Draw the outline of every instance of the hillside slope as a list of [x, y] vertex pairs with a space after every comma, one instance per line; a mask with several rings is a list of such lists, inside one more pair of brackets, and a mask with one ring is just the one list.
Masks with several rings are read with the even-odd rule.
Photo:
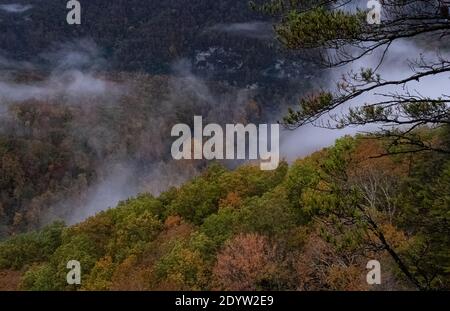
[[[30, 0], [26, 3], [30, 9], [16, 14], [0, 9], [0, 56], [21, 61], [33, 62], [40, 54], [49, 54], [49, 49], [56, 48], [62, 44], [86, 38], [93, 40], [101, 49], [102, 54], [107, 61], [106, 66], [111, 70], [147, 72], [154, 74], [164, 74], [169, 72], [173, 63], [180, 59], [187, 59], [193, 63], [196, 73], [216, 79], [225, 80], [243, 85], [267, 80], [291, 78], [309, 71], [302, 62], [289, 56], [289, 52], [281, 52], [274, 40], [274, 35], [267, 17], [254, 12], [249, 8], [248, 1], [236, 0], [225, 0], [218, 3], [207, 0], [182, 1], [178, 0], [119, 0], [109, 1], [97, 0], [81, 1], [82, 11], [82, 24], [77, 26], [68, 25], [66, 21], [67, 10], [65, 1], [53, 1]], [[51, 59], [40, 66], [51, 66]]]
[[[450, 289], [449, 225], [450, 162], [448, 158], [434, 154], [404, 154], [373, 159], [368, 158], [384, 151], [384, 142], [366, 137], [346, 138], [336, 141], [334, 146], [297, 161], [291, 167], [284, 163], [274, 172], [262, 172], [257, 167], [243, 166], [231, 172], [218, 165], [213, 165], [200, 176], [157, 197], [146, 194], [130, 199], [79, 224], [69, 227], [56, 223], [39, 232], [19, 235], [0, 243], [0, 274], [12, 278], [22, 289], [41, 290], [199, 290], [212, 289], [235, 290], [369, 290], [366, 280], [366, 263], [374, 258], [381, 262], [384, 282], [375, 289], [387, 290], [416, 288], [413, 281], [428, 289]], [[66, 285], [67, 262], [74, 259], [81, 261], [83, 283], [78, 287]], [[392, 253], [396, 254], [404, 266], [393, 260]], [[433, 133], [438, 140], [442, 135]]]

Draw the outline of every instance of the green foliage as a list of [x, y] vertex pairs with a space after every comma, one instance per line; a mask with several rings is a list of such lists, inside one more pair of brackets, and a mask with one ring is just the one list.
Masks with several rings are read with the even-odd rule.
[[[403, 190], [399, 198], [403, 204], [403, 208], [399, 218], [399, 226], [406, 229], [414, 232], [415, 238], [408, 249], [404, 250], [403, 254], [408, 262], [413, 268], [415, 274], [423, 283], [432, 288], [436, 288], [443, 289], [449, 287], [449, 279], [444, 277], [450, 275], [450, 232], [448, 224], [450, 223], [450, 161], [446, 161], [444, 164], [430, 168], [425, 164], [429, 161], [418, 162], [416, 174], [406, 180]], [[431, 180], [427, 183], [424, 183], [425, 180]], [[437, 161], [431, 161], [436, 165]], [[431, 279], [429, 273], [434, 276]]]
[[110, 215], [114, 222], [119, 222], [123, 221], [123, 218], [129, 215], [138, 215], [147, 212], [153, 215], [161, 220], [165, 209], [162, 202], [149, 194], [142, 194], [134, 198], [121, 203], [117, 208], [108, 210], [106, 214]]
[[288, 107], [288, 114], [283, 118], [283, 122], [289, 127], [293, 127], [295, 128], [309, 121], [313, 121], [316, 115], [328, 110], [328, 109], [332, 108], [334, 103], [333, 98], [333, 94], [327, 92], [323, 92], [318, 94], [309, 96], [302, 98], [298, 104], [298, 109], [296, 110]]
[[276, 31], [281, 42], [290, 49], [305, 48], [312, 48], [325, 46], [331, 41], [342, 39], [353, 39], [359, 35], [366, 16], [363, 12], [356, 14], [347, 13], [341, 10], [331, 11], [323, 7], [315, 7], [314, 9], [303, 12], [296, 10], [292, 10], [286, 14], [284, 18], [280, 24], [276, 26]]
[[327, 155], [324, 160], [321, 168], [323, 169], [325, 174], [336, 177], [339, 179], [345, 179], [347, 174], [346, 175], [346, 170], [352, 159], [352, 151], [355, 147], [355, 140], [351, 137], [345, 137], [337, 140], [334, 146], [327, 150]]
[[111, 286], [112, 282], [111, 280], [113, 275], [115, 266], [111, 258], [112, 257], [104, 257], [97, 261], [84, 285], [83, 284], [83, 288], [87, 290], [109, 290]]
[[213, 246], [211, 250], [216, 250], [227, 240], [235, 233], [237, 229], [240, 225], [239, 218], [240, 215], [239, 212], [228, 208], [220, 209], [217, 214], [213, 214], [206, 218], [202, 225], [200, 226], [199, 231], [211, 240], [212, 246]]
[[317, 163], [312, 159], [302, 159], [304, 160], [299, 160], [292, 165], [286, 178], [283, 184], [287, 191], [289, 203], [294, 208], [298, 209], [302, 212], [303, 205], [302, 198], [303, 194], [309, 189], [317, 187], [320, 181], [320, 175], [317, 169]]
[[96, 247], [95, 243], [91, 240], [87, 234], [79, 234], [70, 237], [58, 248], [50, 259], [50, 263], [56, 268], [56, 272], [59, 278], [60, 279], [64, 280], [68, 271], [67, 268], [67, 263], [71, 260], [76, 260], [80, 262], [82, 269], [82, 273], [88, 274], [95, 264], [97, 260], [101, 258], [101, 253]]
[[260, 198], [254, 198], [246, 202], [245, 206], [241, 211], [239, 216], [240, 218], [239, 222], [244, 231], [251, 232], [255, 232], [269, 236], [276, 236], [287, 232], [300, 222], [299, 217], [295, 210], [290, 205], [288, 200], [286, 191], [281, 188], [275, 188], [274, 190], [264, 195]]
[[40, 265], [31, 267], [25, 274], [23, 277], [21, 286], [26, 290], [39, 291], [50, 291], [61, 290], [63, 287], [63, 280], [59, 279], [54, 267], [47, 263]]
[[162, 227], [161, 223], [150, 211], [146, 211], [141, 214], [137, 215], [130, 214], [123, 218], [115, 226], [115, 230], [108, 244], [108, 253], [115, 259], [122, 260], [131, 254], [140, 252], [146, 244], [154, 239], [158, 234]]
[[207, 286], [206, 279], [207, 281], [208, 270], [201, 255], [197, 250], [193, 250], [184, 243], [179, 241], [174, 244], [172, 249], [155, 265], [156, 273], [159, 279], [163, 280], [173, 286], [186, 290], [199, 290], [203, 289]]
[[243, 197], [247, 197], [260, 196], [274, 188], [283, 181], [288, 170], [288, 164], [285, 162], [281, 162], [276, 170], [270, 171], [262, 171], [256, 166], [243, 166], [238, 168], [234, 171], [225, 173], [220, 179], [221, 188], [228, 193], [233, 192]]

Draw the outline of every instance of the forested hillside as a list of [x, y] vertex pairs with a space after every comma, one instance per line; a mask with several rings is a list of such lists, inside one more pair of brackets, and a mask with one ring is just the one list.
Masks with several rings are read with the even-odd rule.
[[[258, 167], [245, 165], [231, 172], [218, 164], [211, 164], [203, 174], [178, 188], [173, 188], [157, 197], [146, 194], [130, 199], [79, 224], [69, 227], [57, 222], [40, 231], [15, 236], [0, 244], [0, 273], [5, 281], [0, 286], [36, 290], [202, 290], [211, 289], [234, 290], [339, 290], [448, 289], [450, 285], [449, 223], [450, 163], [449, 158], [432, 152], [377, 157], [387, 150], [388, 142], [367, 136], [341, 138], [334, 146], [297, 161], [289, 166], [285, 163], [274, 172], [261, 172]], [[383, 284], [369, 288], [366, 282], [366, 264], [373, 258], [382, 263]], [[82, 266], [82, 286], [75, 287], [66, 283], [67, 261], [78, 259]], [[436, 143], [448, 144], [448, 128], [437, 131], [421, 129], [421, 134], [432, 137]]]
[[[81, 0], [81, 25], [68, 25], [66, 0], [0, 0], [0, 290], [429, 290], [450, 290], [450, 95], [447, 91], [450, 71], [449, 4], [443, 0], [386, 0], [377, 2], [384, 11], [368, 10], [367, 1], [327, 0], [219, 0]], [[254, 126], [258, 131], [248, 131], [229, 144], [214, 143], [214, 150], [234, 148], [227, 160], [175, 160], [173, 129], [180, 125], [192, 130], [196, 115], [216, 128]], [[275, 171], [261, 171], [257, 161], [265, 161], [260, 149], [271, 147], [279, 150], [281, 162]], [[72, 260], [81, 262], [81, 285], [67, 284], [67, 263]], [[367, 284], [368, 261], [381, 262], [382, 284]], [[270, 141], [259, 135], [262, 127], [269, 125], [281, 131], [270, 131]], [[191, 147], [208, 141], [206, 132], [185, 145]], [[260, 158], [249, 153], [258, 148]]]
[[[206, 121], [224, 124], [238, 120], [245, 123], [267, 119], [274, 108], [271, 101], [276, 101], [280, 105], [288, 103], [289, 94], [263, 90], [239, 89], [220, 82], [206, 82], [195, 77], [153, 76], [142, 74], [113, 74], [90, 76], [82, 73], [79, 83], [77, 76], [57, 77], [66, 80], [62, 94], [32, 97], [21, 100], [4, 100], [8, 106], [7, 113], [1, 117], [0, 134], [0, 238], [15, 233], [37, 228], [56, 218], [77, 221], [86, 218], [82, 210], [90, 201], [89, 189], [96, 189], [96, 184], [106, 181], [105, 190], [120, 193], [122, 199], [141, 191], [157, 193], [196, 175], [206, 163], [201, 161], [189, 163], [173, 163], [170, 155], [171, 141], [169, 134], [174, 123], [193, 123], [192, 115], [204, 115]], [[45, 76], [27, 74], [15, 77], [15, 84], [25, 88], [54, 89], [58, 87]], [[99, 90], [89, 92], [83, 84], [100, 84]], [[107, 198], [98, 200], [98, 209], [105, 209], [109, 205]], [[65, 91], [78, 83], [83, 85], [72, 94]], [[123, 184], [115, 185], [116, 175], [124, 176]], [[23, 94], [27, 92], [18, 90], [13, 92]], [[76, 217], [77, 209], [81, 210]]]
[[178, 0], [82, 1], [83, 23], [73, 28], [64, 19], [67, 13], [66, 2], [53, 0], [44, 1], [36, 0], [14, 3], [2, 0], [0, 10], [0, 213], [0, 238], [40, 227], [57, 218], [77, 222], [97, 211], [116, 204], [120, 200], [145, 190], [157, 194], [198, 174], [204, 166], [204, 162], [178, 164], [170, 162], [170, 128], [177, 123], [191, 124], [194, 115], [203, 115], [205, 121], [218, 123], [259, 122], [273, 120], [297, 98], [298, 93], [309, 87], [320, 74], [311, 64], [282, 49], [275, 39], [269, 17], [249, 9], [248, 1], [228, 0], [215, 3], [208, 0], [182, 1]]

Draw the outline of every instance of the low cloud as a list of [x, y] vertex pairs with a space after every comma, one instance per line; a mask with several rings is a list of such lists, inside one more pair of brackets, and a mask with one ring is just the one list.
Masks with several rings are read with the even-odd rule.
[[[124, 75], [119, 80], [126, 85], [126, 91], [113, 109], [100, 109], [107, 112], [108, 118], [96, 114], [94, 109], [86, 119], [72, 121], [76, 136], [86, 138], [86, 146], [95, 153], [101, 162], [95, 170], [97, 178], [84, 189], [63, 201], [56, 203], [42, 220], [43, 224], [59, 218], [69, 223], [76, 223], [103, 210], [116, 206], [118, 202], [143, 192], [151, 193], [157, 195], [171, 187], [178, 186], [195, 176], [201, 173], [207, 163], [199, 161], [174, 161], [170, 155], [170, 147], [174, 139], [170, 135], [172, 126], [179, 123], [192, 123], [194, 115], [203, 115], [206, 122], [224, 123], [247, 122], [254, 116], [248, 106], [256, 90], [242, 89], [207, 81], [193, 74], [190, 62], [186, 60], [181, 60], [173, 65], [172, 75], [168, 77], [154, 77], [146, 75]], [[102, 85], [95, 87], [95, 81], [88, 81], [87, 76], [94, 74], [81, 72], [81, 85], [77, 87], [75, 81], [70, 84], [63, 82], [65, 94], [83, 92], [90, 87], [105, 92], [112, 92], [113, 87]], [[129, 132], [123, 128], [129, 128], [129, 122], [139, 126], [139, 130]], [[101, 99], [99, 105], [109, 104], [107, 100]], [[111, 123], [111, 116], [121, 118]], [[119, 116], [116, 112], [123, 109], [127, 110]], [[128, 142], [130, 133], [134, 136], [132, 142]], [[233, 166], [236, 164], [226, 161], [225, 165]], [[115, 147], [110, 155], [110, 146]]]
[[[76, 41], [54, 46], [50, 51], [39, 56], [40, 64], [34, 65], [29, 62], [12, 60], [9, 58], [0, 55], [0, 73], [2, 73], [0, 80], [0, 106], [33, 99], [40, 100], [45, 100], [54, 99], [58, 97], [69, 97], [71, 103], [82, 102], [84, 98], [100, 96], [106, 96], [110, 97], [118, 95], [121, 91], [121, 87], [98, 76], [100, 69], [105, 67], [106, 62], [102, 56], [99, 48], [90, 40], [78, 40]], [[14, 74], [26, 71], [44, 71], [48, 68], [50, 68], [51, 73], [43, 79], [37, 79], [25, 82], [19, 81], [15, 81]]]
[[75, 70], [51, 76], [50, 78], [43, 81], [28, 84], [14, 83], [0, 80], [0, 101], [9, 103], [25, 101], [30, 99], [43, 100], [66, 96], [70, 97], [72, 103], [80, 102], [84, 98], [94, 96], [111, 95], [110, 90], [114, 90], [113, 83], [97, 78], [93, 74], [85, 73]]

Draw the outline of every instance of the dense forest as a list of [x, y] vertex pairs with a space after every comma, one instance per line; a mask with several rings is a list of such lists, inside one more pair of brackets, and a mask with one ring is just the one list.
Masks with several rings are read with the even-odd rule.
[[[348, 137], [338, 140], [335, 145], [288, 165], [284, 162], [276, 171], [264, 172], [257, 167], [245, 165], [231, 172], [218, 164], [211, 164], [204, 173], [178, 188], [173, 188], [156, 197], [148, 194], [141, 194], [74, 226], [67, 227], [56, 222], [40, 231], [15, 236], [0, 244], [0, 271], [3, 289], [17, 288], [35, 290], [205, 290], [210, 289], [233, 290], [365, 290], [448, 289], [450, 285], [449, 223], [450, 159], [431, 153], [376, 157], [385, 151], [386, 143], [370, 136], [360, 136], [356, 138]], [[81, 262], [83, 277], [81, 288], [66, 284], [66, 263], [74, 257]], [[382, 284], [371, 288], [366, 282], [366, 264], [371, 258], [382, 262]], [[422, 129], [437, 140], [448, 143], [448, 131], [434, 132]]]
[[[105, 84], [104, 91], [82, 95], [84, 87], [72, 94], [65, 93], [10, 102], [7, 113], [3, 116], [0, 134], [0, 211], [0, 237], [37, 228], [56, 218], [69, 219], [78, 206], [86, 205], [90, 199], [88, 190], [102, 181], [115, 178], [109, 176], [117, 170], [121, 174], [125, 173], [133, 184], [121, 199], [142, 191], [149, 191], [156, 194], [197, 174], [205, 164], [204, 162], [188, 163], [174, 163], [170, 156], [171, 140], [166, 137], [174, 123], [192, 124], [192, 115], [204, 115], [207, 122], [231, 123], [237, 120], [244, 123], [266, 119], [273, 109], [269, 99], [287, 105], [291, 95], [265, 90], [238, 89], [225, 83], [203, 81], [192, 76], [180, 77], [158, 76], [143, 74], [109, 74], [105, 76], [96, 76], [92, 81], [83, 76], [86, 81]], [[56, 87], [39, 85], [47, 78], [28, 74], [16, 78], [38, 86], [42, 89]], [[65, 87], [69, 88], [76, 78], [69, 76]], [[102, 208], [109, 203], [101, 202]], [[125, 187], [110, 185], [115, 188]]]
[[[273, 119], [295, 99], [299, 91], [308, 88], [319, 73], [312, 73], [313, 65], [280, 48], [274, 39], [269, 17], [249, 9], [248, 2], [232, 0], [215, 4], [210, 1], [191, 1], [187, 7], [183, 1], [112, 1], [106, 5], [103, 1], [82, 1], [83, 24], [71, 28], [64, 19], [67, 10], [65, 1], [30, 1], [14, 11], [3, 9], [3, 4], [10, 5], [8, 1], [0, 1], [0, 156], [0, 238], [39, 227], [58, 218], [76, 222], [87, 216], [81, 209], [101, 210], [128, 196], [147, 191], [157, 194], [198, 174], [206, 163], [179, 164], [170, 162], [170, 140], [166, 137], [175, 123], [192, 123], [192, 115], [203, 115], [206, 121], [219, 123], [250, 122]], [[120, 193], [116, 199], [94, 198], [101, 191]], [[310, 74], [309, 79], [300, 81], [306, 71]], [[128, 180], [118, 181], [116, 176], [128, 176]]]
[[[40, 54], [48, 54], [50, 47], [56, 49], [61, 43], [87, 38], [94, 40], [102, 49], [102, 54], [108, 62], [102, 64], [110, 70], [145, 72], [155, 74], [169, 74], [173, 62], [181, 58], [186, 58], [193, 61], [196, 73], [216, 79], [243, 85], [258, 81], [268, 83], [280, 78], [280, 72], [276, 66], [278, 61], [289, 63], [282, 68], [292, 75], [303, 74], [308, 66], [291, 52], [281, 50], [275, 40], [269, 17], [249, 9], [248, 1], [234, 0], [225, 0], [218, 2], [212, 2], [208, 0], [194, 0], [188, 2], [177, 0], [116, 0], [107, 2], [100, 0], [80, 1], [83, 9], [83, 22], [75, 28], [68, 25], [65, 18], [67, 13], [66, 2], [53, 0], [46, 1], [32, 0], [26, 2], [32, 8], [20, 14], [11, 14], [0, 10], [0, 48], [4, 57], [32, 63]], [[39, 67], [46, 69], [52, 66], [52, 58], [43, 60], [39, 59]], [[281, 81], [288, 82], [287, 75]]]

